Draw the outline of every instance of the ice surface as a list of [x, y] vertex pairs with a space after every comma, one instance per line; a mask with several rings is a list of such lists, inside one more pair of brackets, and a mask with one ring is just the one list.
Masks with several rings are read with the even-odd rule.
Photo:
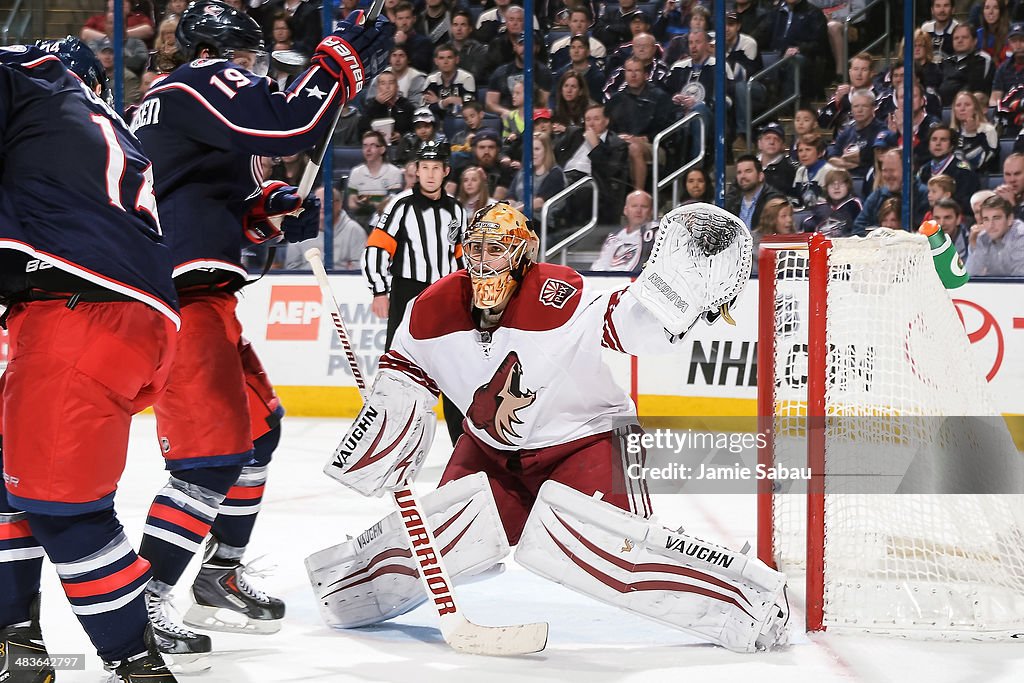
[[[286, 418], [283, 439], [271, 466], [262, 512], [246, 560], [278, 565], [274, 574], [253, 582], [287, 602], [288, 615], [281, 633], [266, 636], [213, 633], [212, 670], [180, 679], [206, 683], [332, 681], [483, 683], [569, 681], [585, 683], [685, 681], [819, 683], [834, 681], [1005, 682], [1024, 680], [1024, 643], [929, 643], [869, 636], [817, 634], [808, 639], [801, 631], [801, 576], [790, 580], [794, 609], [794, 644], [780, 652], [743, 656], [700, 643], [680, 632], [600, 604], [540, 578], [516, 566], [509, 557], [505, 574], [457, 589], [468, 618], [481, 624], [498, 625], [546, 620], [551, 624], [549, 646], [541, 654], [516, 658], [494, 658], [457, 654], [444, 643], [426, 606], [384, 625], [349, 632], [328, 629], [319, 618], [303, 565], [305, 556], [360, 532], [390, 511], [388, 499], [363, 499], [324, 476], [320, 470], [348, 425], [347, 420]], [[755, 537], [754, 499], [746, 495], [688, 496], [655, 496], [655, 513], [664, 524], [738, 548]], [[128, 465], [115, 504], [131, 541], [137, 546], [148, 505], [166, 478], [157, 446], [153, 418], [141, 416], [133, 424]], [[43, 567], [43, 630], [51, 654], [87, 653], [87, 671], [59, 672], [59, 683], [101, 681], [104, 675], [99, 661], [69, 608], [50, 565]], [[417, 484], [422, 492], [435, 486], [451, 449], [443, 424]], [[199, 564], [194, 561], [175, 593], [182, 614], [188, 607], [187, 588]]]

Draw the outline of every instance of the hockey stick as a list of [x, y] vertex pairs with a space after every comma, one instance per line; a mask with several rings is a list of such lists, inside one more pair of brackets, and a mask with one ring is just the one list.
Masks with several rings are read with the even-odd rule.
[[[412, 490], [411, 484], [407, 483], [391, 492], [396, 506], [403, 521], [403, 527], [424, 588], [439, 617], [441, 633], [448, 644], [457, 651], [485, 655], [518, 655], [539, 652], [546, 647], [548, 633], [548, 623], [539, 623], [494, 627], [477, 625], [467, 619], [456, 601], [452, 581], [443, 562], [442, 555], [432, 531], [426, 523], [427, 517]], [[356, 385], [365, 402], [368, 393], [367, 386], [356, 357], [339, 306], [329, 282], [319, 249], [311, 248], [304, 253], [316, 278], [325, 301], [330, 302], [330, 313]]]
[[[298, 187], [298, 195], [304, 198], [308, 196], [319, 172], [325, 155], [330, 146], [331, 139], [345, 108], [344, 104], [339, 106], [332, 122], [319, 143], [311, 150], [310, 159], [304, 171]], [[375, 22], [383, 9], [386, 0], [374, 0], [364, 16], [363, 24]]]

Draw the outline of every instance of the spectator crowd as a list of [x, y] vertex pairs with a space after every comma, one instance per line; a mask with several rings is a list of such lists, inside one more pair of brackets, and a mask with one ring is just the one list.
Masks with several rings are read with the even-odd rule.
[[[390, 198], [416, 182], [415, 158], [424, 145], [436, 143], [450, 149], [450, 170], [444, 189], [470, 213], [496, 198], [522, 205], [525, 173], [533, 173], [532, 209], [537, 217], [546, 201], [583, 177], [595, 179], [599, 222], [611, 229], [594, 268], [635, 270], [656, 227], [647, 224], [667, 207], [652, 205], [654, 165], [666, 173], [697, 159], [680, 180], [683, 201], [708, 201], [714, 196], [715, 106], [725, 107], [727, 161], [736, 168], [724, 202], [757, 235], [818, 230], [833, 236], [862, 235], [879, 225], [913, 230], [928, 217], [939, 221], [974, 274], [1024, 276], [1024, 0], [933, 0], [915, 3], [911, 102], [903, 102], [903, 47], [871, 46], [888, 11], [897, 37], [903, 3], [829, 0], [727, 0], [725, 27], [715, 27], [715, 0], [618, 1], [537, 0], [532, 18], [510, 0], [387, 0], [384, 10], [397, 28], [387, 67], [345, 108], [333, 144], [359, 151], [334, 202], [335, 268], [357, 268], [360, 237], [371, 231]], [[169, 0], [162, 6], [124, 2], [124, 99], [128, 112], [160, 75], [177, 67], [174, 32], [186, 0]], [[268, 49], [310, 54], [322, 34], [322, 9], [317, 0], [228, 0], [260, 23]], [[89, 19], [80, 32], [113, 75], [113, 1]], [[558, 239], [588, 220], [592, 198], [583, 189], [552, 211], [549, 233]], [[293, 181], [305, 159], [265, 159], [266, 176]], [[784, 108], [757, 127], [750, 123], [782, 99], [796, 93], [803, 109]], [[913, 188], [903, 188], [902, 147], [913, 147]], [[338, 22], [369, 0], [334, 0]], [[716, 69], [715, 41], [724, 34], [726, 66]], [[913, 225], [901, 226], [902, 204], [912, 194]], [[278, 268], [298, 264], [296, 248], [278, 256]], [[533, 92], [525, 93], [523, 74], [528, 59], [533, 65]], [[724, 72], [726, 100], [715, 102], [715, 79]], [[657, 133], [686, 118], [656, 149]], [[295, 73], [271, 71], [270, 77], [284, 86]], [[913, 130], [904, 135], [904, 107], [910, 106]], [[532, 152], [533, 169], [521, 166], [525, 143]], [[533, 54], [526, 54], [526, 30], [534, 31]], [[533, 122], [533, 140], [523, 140], [527, 119]]]

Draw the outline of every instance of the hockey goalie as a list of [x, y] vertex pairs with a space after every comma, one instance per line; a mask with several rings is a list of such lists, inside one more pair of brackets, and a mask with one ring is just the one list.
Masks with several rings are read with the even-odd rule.
[[[784, 577], [747, 553], [728, 549], [651, 522], [651, 504], [644, 484], [623, 474], [638, 457], [623, 446], [626, 435], [640, 429], [633, 400], [614, 380], [602, 357], [602, 347], [628, 354], [674, 353], [676, 342], [697, 322], [731, 321], [729, 307], [747, 282], [751, 266], [751, 234], [736, 217], [708, 204], [686, 205], [663, 217], [651, 258], [635, 282], [615, 292], [593, 292], [574, 269], [537, 262], [538, 240], [527, 217], [504, 201], [478, 210], [461, 239], [467, 267], [435, 283], [410, 304], [379, 370], [367, 403], [324, 471], [364, 495], [378, 495], [410, 478], [429, 449], [435, 426], [432, 409], [442, 391], [466, 414], [464, 428], [436, 491], [424, 497], [423, 505], [452, 576], [465, 576], [490, 570], [516, 544], [516, 561], [539, 575], [604, 602], [659, 621], [735, 651], [752, 653], [785, 643], [788, 615]], [[395, 513], [354, 539], [311, 556], [306, 562], [325, 620], [338, 627], [362, 626], [399, 615], [425, 600]]]

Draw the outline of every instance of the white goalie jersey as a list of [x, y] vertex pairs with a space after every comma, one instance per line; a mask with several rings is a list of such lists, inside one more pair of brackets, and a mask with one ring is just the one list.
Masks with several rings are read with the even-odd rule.
[[674, 352], [664, 326], [640, 304], [630, 291], [595, 292], [585, 285], [581, 276], [569, 267], [538, 263], [529, 269], [496, 328], [485, 331], [478, 329], [471, 313], [472, 292], [469, 275], [463, 270], [441, 279], [413, 301], [395, 335], [391, 350], [381, 358], [380, 372], [399, 373], [434, 392], [444, 392], [466, 416], [468, 429], [480, 440], [501, 450], [533, 449], [556, 445], [610, 430], [636, 419], [636, 408], [626, 391], [616, 383], [602, 357], [602, 347], [629, 354]]

